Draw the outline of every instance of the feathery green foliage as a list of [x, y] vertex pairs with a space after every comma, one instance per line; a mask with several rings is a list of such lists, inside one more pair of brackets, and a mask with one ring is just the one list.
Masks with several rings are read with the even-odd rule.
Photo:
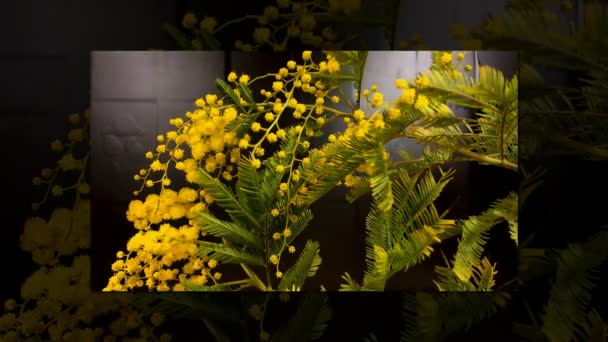
[[226, 211], [226, 212], [233, 220], [254, 228], [260, 228], [261, 224], [251, 210], [245, 207], [234, 195], [228, 186], [222, 183], [217, 179], [208, 174], [205, 170], [201, 169], [199, 170], [200, 178], [200, 185], [210, 194], [220, 207]]
[[493, 292], [473, 293], [456, 293], [458, 292], [433, 294], [418, 292], [414, 294], [406, 294], [403, 298], [403, 312], [404, 326], [401, 332], [401, 341], [433, 341], [449, 339], [450, 334], [469, 330], [473, 325], [481, 322], [492, 315], [505, 306], [510, 299], [510, 295], [502, 290]]
[[518, 123], [517, 119], [518, 101], [518, 85], [517, 76], [508, 81], [497, 69], [482, 65], [479, 70], [479, 80], [463, 76], [454, 76], [450, 70], [431, 70], [425, 74], [428, 79], [428, 85], [421, 89], [419, 93], [440, 98], [454, 105], [479, 110], [477, 117], [474, 121], [455, 118], [450, 111], [444, 111], [442, 116], [443, 124], [437, 124], [432, 121], [426, 124], [417, 125], [407, 135], [420, 141], [436, 145], [446, 150], [456, 152], [466, 157], [476, 158], [480, 163], [489, 164], [503, 167], [513, 170], [517, 170], [517, 163]]
[[[189, 223], [216, 240], [197, 241], [197, 261], [183, 265], [185, 274], [202, 268], [202, 275], [191, 279], [180, 275], [180, 284], [185, 291], [212, 292], [254, 287], [260, 290], [300, 291], [308, 278], [315, 276], [322, 265], [320, 243], [308, 240], [293, 264], [284, 254], [297, 252], [295, 244], [312, 220], [311, 206], [339, 184], [351, 187], [346, 199], [351, 202], [369, 193], [373, 203], [366, 219], [365, 254], [366, 267], [360, 284], [347, 273], [342, 276], [341, 291], [383, 291], [392, 277], [428, 259], [441, 239], [462, 234], [453, 267], [437, 268], [437, 285], [441, 290], [491, 291], [495, 286], [498, 267], [482, 256], [485, 231], [501, 220], [509, 221], [512, 238], [517, 242], [517, 196], [497, 202], [485, 214], [457, 222], [446, 212], [440, 213], [435, 204], [456, 173], [450, 166], [455, 162], [470, 161], [514, 171], [518, 170], [517, 121], [517, 78], [506, 79], [500, 71], [482, 66], [479, 79], [465, 76], [451, 60], [452, 52], [440, 51], [432, 53], [433, 66], [415, 81], [396, 80], [395, 86], [404, 92], [397, 99], [385, 100], [375, 87], [360, 89], [367, 53], [355, 51], [326, 52], [327, 60], [316, 64], [311, 52], [302, 53], [303, 65], [290, 61], [277, 73], [252, 78], [231, 72], [226, 81], [218, 79], [216, 84], [222, 96], [208, 95], [194, 103], [198, 109], [187, 114], [188, 122], [174, 120], [188, 135], [177, 135], [191, 145], [192, 159], [184, 160], [179, 168], [186, 170], [188, 182], [193, 178], [192, 162], [197, 162], [199, 194], [206, 202], [191, 207], [201, 212], [188, 213]], [[466, 303], [422, 296], [417, 299], [415, 335], [426, 341], [445, 336], [454, 330], [465, 328], [497, 306], [498, 299]], [[319, 337], [330, 317], [325, 301], [305, 299], [290, 322], [269, 335], [276, 341], [306, 339]], [[399, 151], [403, 160], [393, 162], [384, 146], [392, 140], [409, 136], [425, 147], [421, 157], [415, 157], [408, 151]], [[324, 124], [343, 117], [347, 128], [328, 137], [328, 142], [312, 149], [310, 140], [324, 135]], [[215, 270], [218, 264], [239, 264], [246, 275], [245, 279], [221, 282], [222, 274]], [[482, 311], [452, 323], [442, 315], [445, 309], [461, 310], [467, 305], [477, 305]], [[272, 91], [262, 90], [263, 99], [259, 102], [246, 84], [272, 76]], [[260, 324], [262, 340], [268, 337], [264, 327], [265, 303], [249, 312]], [[338, 87], [350, 81], [358, 91], [355, 105]], [[475, 109], [474, 118], [457, 117], [453, 106]], [[315, 104], [301, 103], [298, 91], [315, 95]], [[189, 189], [177, 197], [186, 202], [195, 195]], [[351, 112], [331, 107], [345, 101]], [[298, 124], [290, 124], [283, 118], [291, 113]], [[185, 243], [183, 250], [193, 250], [194, 244]], [[132, 218], [140, 208], [134, 205]]]
[[263, 246], [255, 234], [251, 231], [241, 226], [240, 224], [231, 222], [223, 221], [218, 219], [212, 214], [208, 212], [201, 212], [196, 215], [195, 221], [204, 228], [207, 233], [218, 238], [223, 238], [231, 242], [231, 243], [249, 247], [256, 250], [263, 250]]
[[341, 285], [341, 290], [383, 290], [388, 279], [398, 272], [406, 270], [419, 263], [431, 254], [433, 250], [431, 246], [439, 240], [438, 235], [450, 227], [452, 222], [444, 219], [438, 213], [433, 203], [450, 180], [453, 172], [444, 172], [437, 181], [431, 172], [410, 177], [405, 170], [398, 170], [399, 178], [394, 184], [394, 202], [390, 211], [380, 211], [374, 203], [367, 218], [366, 258], [367, 270], [364, 275], [362, 288], [355, 283], [348, 274], [342, 276], [346, 283]]
[[471, 276], [473, 272], [473, 266], [479, 264], [490, 229], [505, 220], [509, 222], [511, 237], [517, 242], [517, 213], [518, 207], [517, 194], [513, 192], [507, 197], [494, 203], [490, 209], [478, 216], [473, 216], [458, 223], [462, 228], [462, 237], [459, 242], [457, 251], [454, 260], [453, 272], [463, 281], [467, 281]]
[[175, 292], [173, 293], [137, 293], [132, 295], [134, 299], [133, 304], [142, 309], [143, 314], [156, 312], [160, 312], [171, 318], [199, 320], [205, 318], [234, 322], [238, 321], [242, 319], [241, 314], [240, 301], [223, 300], [219, 301], [211, 294], [201, 293]]
[[260, 177], [255, 169], [251, 164], [251, 159], [241, 156], [238, 162], [238, 170], [237, 179], [235, 187], [237, 198], [240, 203], [242, 203], [253, 213], [265, 212], [267, 209], [266, 203], [262, 198], [262, 191], [260, 191]]
[[375, 154], [366, 162], [372, 163], [375, 169], [375, 174], [369, 178], [369, 182], [371, 189], [372, 195], [380, 211], [387, 211], [391, 209], [393, 205], [394, 199], [393, 197], [391, 183], [389, 179], [389, 162], [385, 155], [386, 152], [383, 145], [379, 144]]
[[438, 280], [433, 281], [440, 291], [492, 291], [495, 285], [495, 281], [494, 277], [497, 273], [496, 268], [496, 264], [492, 264], [485, 256], [479, 263], [472, 266], [471, 275], [467, 280], [463, 281], [455, 272], [450, 264], [449, 260], [446, 260], [447, 267], [436, 266], [435, 270], [438, 276]]
[[598, 276], [597, 269], [608, 257], [608, 253], [605, 247], [608, 242], [608, 233], [604, 231], [588, 241], [583, 243], [571, 245], [559, 253], [556, 277], [551, 289], [549, 299], [546, 305], [543, 321], [542, 332], [552, 341], [570, 341], [585, 321], [591, 298], [591, 291], [595, 285]]
[[301, 297], [298, 307], [295, 313], [289, 320], [289, 321], [273, 334], [271, 340], [272, 342], [293, 341], [305, 341], [316, 340], [320, 338], [327, 327], [328, 323], [332, 316], [332, 312], [328, 304], [326, 295], [320, 294], [306, 294]]
[[248, 252], [245, 247], [232, 247], [222, 243], [214, 243], [206, 241], [199, 241], [198, 255], [207, 255], [221, 262], [230, 263], [243, 263], [251, 265], [262, 266], [266, 264], [262, 254], [253, 254], [252, 252]]
[[305, 277], [313, 277], [316, 273], [321, 263], [322, 259], [319, 254], [319, 242], [308, 241], [307, 242], [298, 259], [286, 272], [282, 278], [278, 286], [279, 290], [288, 290], [294, 287], [297, 288], [301, 288], [304, 284]]

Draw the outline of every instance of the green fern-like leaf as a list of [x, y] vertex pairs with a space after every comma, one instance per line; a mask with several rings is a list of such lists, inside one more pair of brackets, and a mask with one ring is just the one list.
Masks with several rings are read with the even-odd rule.
[[167, 316], [175, 319], [198, 320], [202, 318], [216, 319], [226, 321], [237, 322], [241, 320], [241, 307], [239, 302], [226, 297], [210, 296], [204, 293], [180, 292], [168, 292], [164, 293], [133, 293], [133, 304], [140, 309], [142, 314], [150, 314], [154, 312], [161, 312]]
[[509, 196], [494, 203], [490, 209], [478, 216], [473, 216], [466, 220], [459, 221], [459, 224], [462, 228], [462, 237], [459, 242], [458, 247], [454, 261], [454, 272], [461, 280], [465, 281], [469, 279], [473, 272], [473, 266], [479, 264], [490, 229], [506, 219], [513, 222], [512, 226], [517, 226], [516, 222], [518, 209], [517, 195], [512, 192]]
[[[518, 84], [516, 76], [507, 81], [501, 72], [488, 66], [482, 66], [480, 70], [480, 78], [476, 81], [471, 78], [463, 77], [453, 77], [450, 70], [434, 69], [425, 74], [429, 81], [428, 85], [417, 90], [422, 94], [436, 98], [443, 99], [450, 103], [467, 108], [472, 108], [481, 111], [474, 120], [457, 119], [450, 111], [438, 111], [442, 103], [431, 104], [431, 108], [436, 107], [429, 114], [425, 114], [421, 123], [412, 127], [405, 135], [429, 144], [433, 144], [450, 151], [460, 153], [467, 157], [473, 156], [471, 152], [475, 153], [479, 162], [486, 163], [491, 163], [489, 159], [493, 160], [492, 164], [517, 169], [518, 147], [517, 111], [518, 107]], [[448, 114], [437, 115], [434, 113], [444, 112]], [[441, 125], [432, 125], [435, 121]]]
[[438, 69], [431, 69], [424, 73], [428, 80], [429, 84], [423, 88], [418, 90], [422, 94], [432, 97], [438, 97], [444, 99], [449, 103], [467, 108], [491, 108], [494, 106], [491, 103], [471, 95], [469, 91], [475, 87], [475, 81], [471, 76], [454, 77], [452, 70]]
[[[280, 184], [283, 178], [283, 175], [275, 171], [276, 166], [283, 163], [277, 155], [277, 153], [263, 162], [266, 168], [264, 171], [263, 176], [260, 182], [260, 186], [261, 190], [263, 207], [268, 208], [273, 203], [274, 203], [277, 196], [277, 192]], [[293, 151], [297, 143], [297, 135], [294, 131], [288, 130], [285, 140], [281, 142], [280, 151]], [[286, 158], [290, 158], [289, 154]]]
[[322, 261], [322, 259], [319, 254], [319, 242], [308, 241], [307, 242], [295, 264], [292, 265], [285, 273], [279, 284], [279, 289], [290, 289], [294, 286], [297, 288], [301, 288], [304, 284], [306, 278], [313, 277], [316, 273]]
[[446, 259], [447, 267], [436, 266], [435, 271], [438, 276], [438, 280], [433, 281], [439, 290], [440, 291], [492, 291], [495, 285], [496, 265], [491, 263], [485, 256], [478, 265], [474, 266], [471, 278], [465, 281], [462, 280], [454, 273], [448, 260]]
[[306, 294], [301, 299], [295, 313], [288, 322], [272, 335], [271, 342], [298, 341], [302, 342], [319, 339], [327, 327], [328, 323], [332, 316], [332, 312], [328, 304], [326, 296], [321, 294]]
[[256, 254], [249, 252], [244, 248], [233, 247], [223, 244], [204, 241], [199, 241], [198, 255], [208, 255], [220, 262], [238, 264], [243, 263], [249, 265], [262, 266], [266, 265], [262, 254]]
[[[354, 183], [352, 187], [351, 187], [346, 195], [346, 200], [350, 203], [354, 203], [358, 199], [367, 194], [371, 191], [371, 187], [369, 181], [369, 176], [353, 176]], [[389, 177], [395, 172], [389, 171]]]
[[387, 211], [391, 209], [394, 201], [392, 191], [391, 181], [389, 177], [388, 160], [383, 159], [385, 151], [383, 145], [379, 145], [374, 156], [367, 161], [371, 163], [375, 166], [375, 174], [371, 177], [369, 179], [370, 188], [377, 207], [381, 211]]
[[[295, 221], [290, 221], [288, 226], [291, 231], [291, 235], [285, 239], [285, 244], [290, 245], [304, 230], [308, 226], [309, 222], [313, 219], [313, 212], [309, 209], [304, 209], [298, 213], [294, 213]], [[270, 248], [271, 254], [277, 254], [281, 248], [281, 244], [274, 243]], [[279, 228], [276, 232], [282, 232], [284, 227], [283, 223], [280, 223]], [[274, 231], [269, 232], [268, 240], [270, 239]]]
[[254, 214], [240, 202], [237, 199], [229, 188], [218, 180], [210, 175], [203, 169], [199, 169], [199, 183], [212, 197], [219, 206], [223, 208], [234, 221], [238, 221], [244, 225], [259, 228], [262, 226]]
[[436, 180], [432, 172], [429, 171], [422, 173], [415, 174], [410, 176], [405, 170], [399, 170], [399, 180], [393, 184], [393, 192], [396, 200], [395, 209], [393, 216], [393, 236], [401, 236], [406, 233], [415, 229], [422, 229], [425, 225], [430, 227], [441, 228], [444, 222], [433, 204], [440, 195], [449, 182], [453, 179], [454, 170], [442, 171], [440, 177]]
[[581, 342], [585, 341], [592, 342], [605, 342], [608, 335], [608, 324], [605, 323], [604, 320], [596, 309], [592, 309], [588, 314], [586, 322], [582, 325], [579, 333], [577, 334], [580, 336], [577, 340], [577, 342]]
[[364, 273], [363, 286], [367, 289], [377, 291], [383, 290], [388, 279], [390, 270], [390, 264], [389, 253], [383, 248], [377, 245], [374, 245], [370, 248], [373, 250], [373, 254], [368, 256], [368, 270]]
[[450, 335], [459, 332], [466, 332], [475, 324], [480, 323], [485, 319], [490, 317], [507, 304], [511, 297], [508, 293], [500, 291], [493, 292], [467, 293], [445, 292], [433, 295], [429, 293], [419, 292], [404, 296], [403, 303], [403, 317], [405, 321], [400, 340], [404, 342], [408, 341], [435, 341], [450, 340]]
[[341, 277], [344, 282], [345, 283], [341, 283], [339, 291], [362, 291], [363, 289], [348, 273], [344, 273]]
[[260, 188], [260, 178], [256, 170], [251, 163], [251, 160], [242, 155], [238, 162], [238, 169], [236, 187], [236, 192], [237, 198], [240, 203], [246, 204], [247, 208], [253, 213], [258, 212], [265, 212], [267, 208], [264, 205]]
[[[379, 210], [375, 201], [367, 217], [366, 258], [367, 268], [365, 272], [362, 288], [368, 290], [383, 290], [388, 279], [398, 272], [406, 270], [428, 257], [433, 250], [432, 245], [439, 241], [438, 235], [452, 223], [443, 219], [432, 205], [451, 178], [451, 172], [444, 173], [437, 182], [430, 171], [423, 175], [418, 174], [411, 177], [403, 170], [397, 170], [398, 175], [394, 184], [394, 192], [395, 200], [390, 211]], [[344, 288], [358, 289], [354, 284], [346, 283]]]
[[384, 144], [399, 135], [404, 126], [408, 126], [420, 117], [420, 111], [409, 107], [404, 107], [401, 112], [410, 114], [403, 115], [398, 119], [389, 122], [385, 128], [372, 131], [366, 137], [359, 139], [352, 138], [338, 139], [337, 142], [325, 144], [319, 152], [332, 158], [326, 158], [325, 163], [315, 163], [313, 167], [304, 177], [317, 178], [317, 183], [309, 186], [307, 193], [302, 195], [302, 199], [309, 205], [323, 196], [334, 187], [336, 183], [352, 172], [359, 166], [364, 163], [370, 154], [378, 148], [378, 144]]
[[608, 257], [608, 253], [605, 247], [608, 243], [608, 233], [604, 231], [585, 243], [571, 245], [559, 253], [556, 279], [550, 291], [549, 299], [546, 306], [543, 320], [542, 331], [551, 341], [570, 341], [573, 337], [577, 327], [584, 323], [592, 295], [591, 291], [594, 287], [598, 276], [597, 269]]
[[401, 310], [402, 322], [403, 322], [402, 327], [400, 334], [400, 342], [408, 342], [415, 341], [414, 338], [416, 337], [417, 329], [417, 318], [416, 295], [414, 292], [407, 292], [403, 294], [402, 305], [402, 312]]
[[443, 292], [437, 295], [437, 300], [439, 308], [440, 319], [442, 322], [443, 330], [442, 335], [446, 337], [457, 332], [467, 332], [475, 323], [480, 323], [485, 319], [493, 315], [506, 305], [511, 298], [509, 293], [502, 291], [494, 291], [490, 292], [464, 293], [451, 293]]
[[396, 244], [395, 244], [390, 252], [391, 262], [391, 271], [390, 276], [398, 272], [405, 271], [418, 264], [431, 255], [433, 251], [432, 245], [438, 241], [438, 232], [427, 226], [425, 229], [420, 229], [410, 232], [407, 237], [402, 239]]
[[230, 243], [249, 247], [259, 251], [263, 250], [263, 241], [257, 237], [254, 233], [238, 224], [217, 219], [214, 215], [208, 212], [201, 212], [196, 215], [195, 219], [199, 225], [201, 227], [210, 235], [228, 240]]
[[229, 84], [228, 84], [223, 80], [218, 78], [217, 80], [216, 78], [216, 85], [219, 91], [223, 94], [229, 97], [234, 105], [238, 108], [240, 112], [244, 113], [247, 111], [246, 110], [241, 103], [241, 98], [237, 95]]

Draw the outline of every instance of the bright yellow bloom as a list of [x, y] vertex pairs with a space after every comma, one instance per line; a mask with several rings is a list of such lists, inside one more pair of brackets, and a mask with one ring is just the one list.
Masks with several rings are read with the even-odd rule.
[[250, 78], [248, 75], [244, 74], [242, 74], [239, 79], [239, 83], [246, 85], [249, 82]]
[[416, 90], [413, 88], [409, 88], [403, 90], [401, 95], [398, 100], [399, 102], [407, 104], [413, 104], [416, 94]]
[[354, 176], [350, 175], [347, 175], [344, 179], [344, 185], [348, 187], [350, 187], [354, 186], [355, 182], [355, 180]]
[[358, 109], [354, 111], [353, 116], [356, 120], [361, 120], [365, 118], [365, 114], [362, 110]]
[[164, 169], [164, 165], [158, 160], [154, 160], [150, 165], [150, 168], [154, 171], [160, 171]]
[[427, 87], [430, 83], [430, 81], [426, 75], [420, 75], [415, 81], [416, 84], [421, 88]]
[[252, 159], [251, 164], [255, 169], [257, 169], [261, 167], [261, 161], [258, 159], [254, 159], [256, 158]]
[[399, 89], [404, 89], [408, 87], [408, 84], [406, 80], [402, 79], [397, 79], [395, 82], [395, 87]]
[[230, 72], [227, 78], [228, 81], [230, 82], [234, 82], [236, 81], [238, 77], [236, 73], [234, 72]]
[[266, 137], [267, 141], [271, 143], [275, 143], [277, 140], [277, 135], [274, 133], [269, 133]]
[[183, 149], [176, 148], [173, 152], [173, 158], [177, 159], [178, 160], [183, 158], [185, 153]]
[[338, 72], [340, 69], [340, 65], [338, 61], [332, 58], [333, 59], [328, 59], [327, 66], [327, 72], [331, 74]]
[[422, 109], [428, 106], [429, 105], [429, 101], [427, 97], [423, 95], [419, 95], [416, 102], [415, 107], [418, 109]]
[[373, 94], [371, 102], [371, 106], [374, 108], [376, 108], [380, 106], [383, 102], [383, 94], [378, 92], [377, 92]]
[[216, 103], [217, 99], [217, 95], [213, 94], [207, 94], [205, 97], [205, 101], [210, 105], [214, 105]]
[[452, 61], [452, 54], [450, 53], [444, 52], [446, 53], [442, 53], [442, 54], [440, 57], [440, 62], [445, 65], [447, 65], [451, 63]]

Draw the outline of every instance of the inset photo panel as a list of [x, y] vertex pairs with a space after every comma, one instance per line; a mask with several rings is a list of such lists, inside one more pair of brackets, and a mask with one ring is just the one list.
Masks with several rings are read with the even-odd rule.
[[515, 275], [518, 234], [518, 100], [517, 53], [508, 51], [321, 51], [263, 52], [183, 51], [95, 51], [91, 53], [91, 194], [92, 284], [94, 291], [119, 292], [154, 291], [379, 291], [402, 290], [449, 291], [493, 291]]

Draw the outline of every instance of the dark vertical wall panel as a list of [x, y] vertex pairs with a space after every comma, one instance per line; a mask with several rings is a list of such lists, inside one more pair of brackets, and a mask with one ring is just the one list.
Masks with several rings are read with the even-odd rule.
[[93, 248], [95, 252], [93, 283], [95, 287], [102, 288], [110, 275], [109, 266], [116, 251], [123, 248], [128, 239], [135, 231], [132, 226], [124, 217], [128, 202], [133, 198], [132, 192], [139, 189], [141, 182], [135, 182], [132, 177], [140, 168], [148, 168], [150, 161], [145, 158], [146, 151], [154, 151], [156, 144], [156, 136], [170, 130], [169, 119], [176, 117], [183, 117], [185, 112], [194, 109], [194, 100], [208, 93], [215, 93], [214, 80], [223, 76], [224, 60], [222, 52], [120, 51], [96, 51], [91, 54], [91, 178], [93, 201]]
[[53, 166], [59, 157], [50, 152], [49, 144], [53, 139], [65, 137], [68, 127], [67, 114], [74, 112], [81, 112], [90, 104], [90, 51], [95, 49], [112, 50], [144, 50], [150, 48], [172, 48], [172, 42], [160, 29], [161, 22], [177, 23], [175, 2], [160, 0], [135, 0], [126, 2], [121, 0], [91, 1], [62, 0], [51, 2], [35, 0], [22, 0], [3, 4], [0, 14], [0, 30], [2, 38], [0, 49], [0, 90], [2, 97], [0, 104], [0, 135], [15, 148], [5, 148], [3, 158], [11, 163], [11, 181], [4, 184], [4, 191], [11, 199], [3, 211], [9, 213], [4, 225], [3, 240], [9, 246], [0, 252], [3, 260], [13, 260], [8, 265], [9, 280], [4, 281], [7, 291], [0, 291], [0, 301], [15, 294], [24, 277], [29, 274], [29, 255], [19, 251], [18, 237], [22, 233], [24, 218], [31, 213], [31, 201], [40, 199], [41, 193], [32, 191], [31, 180], [43, 167]]

